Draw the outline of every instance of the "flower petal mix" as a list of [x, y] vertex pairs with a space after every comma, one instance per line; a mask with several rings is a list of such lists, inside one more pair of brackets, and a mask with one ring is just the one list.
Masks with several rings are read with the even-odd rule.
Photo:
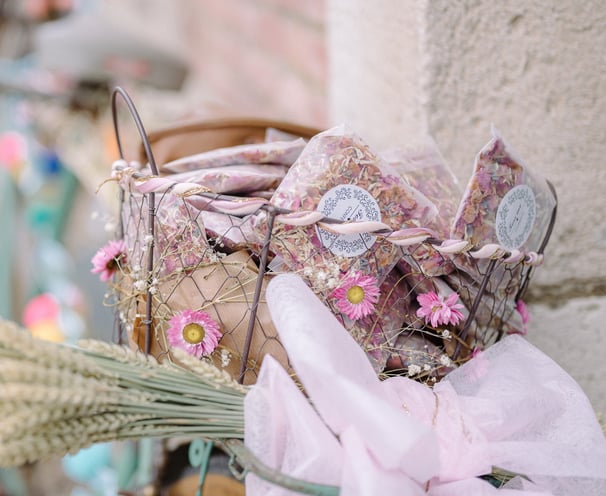
[[346, 278], [342, 285], [335, 290], [331, 295], [337, 300], [336, 305], [339, 311], [352, 320], [358, 320], [371, 314], [374, 310], [379, 297], [380, 291], [375, 278], [371, 276], [367, 276], [361, 273], [357, 273]]
[[463, 304], [457, 303], [459, 296], [457, 293], [453, 293], [445, 299], [431, 291], [417, 296], [417, 300], [421, 307], [417, 311], [416, 316], [425, 318], [425, 324], [430, 324], [434, 328], [440, 325], [455, 325], [462, 320], [464, 316], [459, 310], [463, 308]]
[[113, 240], [108, 242], [105, 246], [99, 249], [93, 257], [91, 261], [93, 265], [92, 273], [98, 273], [101, 281], [107, 282], [119, 269], [125, 265], [126, 261], [126, 246], [123, 240]]
[[170, 346], [175, 348], [179, 348], [198, 358], [208, 355], [214, 351], [217, 346], [221, 336], [218, 323], [207, 313], [202, 311], [183, 310], [172, 317], [169, 321], [170, 326], [166, 333], [167, 340]]

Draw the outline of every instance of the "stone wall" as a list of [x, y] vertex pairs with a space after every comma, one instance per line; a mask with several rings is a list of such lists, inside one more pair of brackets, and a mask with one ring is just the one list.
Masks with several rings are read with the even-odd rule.
[[367, 2], [363, 0], [329, 0], [327, 21], [329, 46], [331, 121], [347, 121], [376, 147], [403, 143], [431, 133], [463, 185], [467, 183], [477, 151], [488, 141], [492, 122], [532, 168], [553, 182], [559, 195], [558, 219], [546, 253], [546, 262], [536, 273], [530, 287], [531, 319], [529, 338], [562, 365], [581, 383], [598, 411], [606, 411], [605, 362], [599, 358], [604, 351], [606, 311], [606, 168], [601, 164], [606, 148], [606, 84], [603, 70], [606, 41], [606, 4], [597, 0], [580, 3], [573, 0], [545, 3], [537, 0], [501, 2], [485, 0], [451, 2], [446, 0]]

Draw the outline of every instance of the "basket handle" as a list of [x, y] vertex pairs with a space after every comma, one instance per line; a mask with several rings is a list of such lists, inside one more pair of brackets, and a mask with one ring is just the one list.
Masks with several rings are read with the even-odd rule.
[[[115, 136], [120, 158], [124, 161], [124, 153], [120, 136], [117, 107], [118, 95], [123, 99], [136, 126], [151, 170], [154, 175], [158, 175], [158, 171], [146, 131], [136, 108], [128, 93], [122, 87], [118, 86], [113, 89], [111, 96], [111, 107]], [[147, 356], [150, 352], [151, 348], [152, 314], [152, 303], [151, 284], [154, 264], [155, 224], [155, 192], [148, 193], [148, 231], [151, 241], [148, 251], [147, 270], [148, 279], [147, 283], [145, 319], [143, 323], [145, 327], [145, 342], [144, 351]], [[120, 211], [120, 235], [122, 239], [124, 235], [124, 228], [122, 222], [122, 211]], [[121, 190], [120, 203], [122, 209], [124, 198], [124, 190]], [[120, 338], [122, 333], [120, 328]]]
[[301, 494], [317, 496], [339, 496], [340, 492], [340, 487], [330, 485], [318, 484], [288, 476], [273, 469], [261, 462], [245, 445], [240, 439], [227, 439], [225, 440], [218, 440], [217, 443], [230, 457], [230, 462], [229, 467], [232, 474], [236, 479], [241, 480], [249, 473], [252, 472], [260, 478], [273, 484]]
[[114, 126], [114, 130], [120, 158], [124, 160], [124, 154], [120, 136], [117, 112], [117, 97], [120, 95], [126, 104], [130, 114], [134, 121], [138, 131], [151, 170], [154, 175], [159, 175], [158, 169], [154, 158], [149, 139], [137, 110], [129, 94], [121, 87], [118, 86], [112, 91], [111, 100], [112, 117]]

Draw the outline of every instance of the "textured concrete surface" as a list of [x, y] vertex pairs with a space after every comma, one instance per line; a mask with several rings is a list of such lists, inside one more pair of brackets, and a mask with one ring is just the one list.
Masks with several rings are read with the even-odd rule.
[[475, 152], [487, 139], [489, 124], [493, 122], [533, 169], [538, 171], [553, 182], [559, 195], [558, 221], [548, 251], [547, 266], [536, 275], [535, 284], [560, 286], [565, 291], [568, 283], [582, 291], [575, 280], [585, 280], [593, 285], [606, 278], [606, 214], [606, 168], [602, 166], [606, 145], [606, 78], [604, 74], [606, 37], [606, 3], [599, 0], [579, 2], [573, 0], [550, 2], [516, 0], [508, 2], [451, 2], [440, 0], [428, 3], [425, 21], [426, 82], [428, 95], [427, 115], [429, 128], [460, 177], [465, 177], [470, 169]]
[[596, 412], [606, 419], [606, 384], [605, 371], [606, 333], [604, 329], [606, 322], [606, 303], [604, 298], [596, 297], [569, 299], [555, 308], [547, 305], [535, 304], [530, 307], [531, 319], [528, 340], [552, 358], [574, 378], [581, 385], [588, 396]]
[[606, 3], [599, 1], [578, 2], [571, 0], [551, 3], [515, 0], [510, 2], [471, 1], [455, 2], [439, 0], [427, 3], [423, 25], [424, 73], [419, 75], [426, 91], [428, 128], [437, 141], [461, 180], [466, 182], [476, 150], [486, 141], [490, 123], [494, 123], [532, 168], [551, 180], [557, 190], [559, 201], [557, 222], [546, 252], [546, 264], [536, 271], [530, 287], [531, 300], [538, 302], [532, 306], [533, 317], [529, 339], [555, 360], [581, 384], [598, 412], [606, 413], [606, 362], [601, 358], [606, 349], [606, 169], [602, 166], [606, 145], [606, 81], [604, 74], [606, 37]]
[[330, 112], [333, 124], [344, 122], [360, 133], [370, 143], [380, 145], [391, 145], [404, 142], [411, 136], [427, 132], [426, 104], [418, 75], [422, 73], [422, 52], [419, 39], [420, 34], [417, 19], [421, 19], [423, 2], [392, 0], [383, 0], [380, 5], [363, 0], [332, 0], [327, 2], [327, 39], [329, 54], [329, 79], [328, 84]]
[[606, 351], [606, 213], [606, 167], [602, 166], [606, 150], [606, 51], [606, 3], [599, 0], [547, 2], [522, 0], [495, 2], [488, 0], [423, 0], [368, 2], [361, 0], [329, 0], [328, 5], [331, 117], [333, 123], [346, 121], [375, 147], [404, 144], [431, 133], [463, 185], [468, 181], [476, 153], [488, 140], [492, 122], [529, 166], [553, 182], [559, 196], [558, 219], [546, 253], [546, 263], [535, 272], [528, 295], [535, 315], [529, 339], [555, 359], [581, 383], [597, 410], [606, 410], [606, 361], [600, 358]]
[[328, 10], [331, 112], [332, 122], [347, 121], [376, 147], [410, 142], [429, 131], [463, 184], [468, 180], [476, 153], [488, 141], [490, 124], [494, 124], [530, 166], [553, 182], [559, 194], [559, 217], [548, 251], [547, 265], [536, 275], [535, 285], [558, 286], [561, 292], [567, 291], [567, 285], [576, 292], [599, 286], [603, 292], [606, 264], [603, 255], [606, 244], [606, 169], [602, 164], [606, 148], [606, 81], [604, 74], [606, 37], [606, 3], [597, 0], [581, 3], [571, 0], [554, 3], [549, 7], [539, 1], [492, 2], [488, 0], [451, 2], [442, 0], [428, 2], [387, 0], [379, 3], [360, 0], [331, 0]]

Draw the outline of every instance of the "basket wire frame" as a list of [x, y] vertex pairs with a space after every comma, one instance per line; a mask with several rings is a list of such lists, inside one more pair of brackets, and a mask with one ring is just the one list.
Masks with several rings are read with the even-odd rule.
[[[475, 273], [475, 279], [466, 277], [463, 269], [457, 268], [448, 276], [470, 311], [463, 324], [457, 329], [454, 342], [451, 346], [450, 356], [455, 362], [463, 358], [463, 347], [470, 333], [482, 333], [474, 319], [484, 311], [490, 318], [481, 324], [492, 331], [485, 336], [476, 336], [486, 347], [503, 337], [503, 323], [511, 310], [498, 293], [503, 287], [512, 289], [516, 292], [505, 296], [516, 301], [521, 298], [526, 290], [534, 267], [521, 262], [507, 267], [499, 257], [475, 261], [465, 253], [451, 259], [444, 258], [444, 262], [460, 261]], [[150, 192], [136, 196], [121, 187], [119, 200], [121, 209], [117, 235], [126, 240], [134, 231], [136, 236], [143, 235], [147, 241], [145, 245], [139, 240], [138, 261], [144, 266], [145, 290], [143, 318], [139, 320], [144, 330], [143, 350], [147, 355], [152, 351], [155, 316], [153, 287], [157, 284], [156, 249], [165, 255], [172, 252], [157, 238], [166, 239], [170, 237], [164, 230], [165, 226], [159, 219], [167, 195]], [[255, 332], [264, 329], [259, 324], [258, 314], [264, 288], [264, 279], [269, 267], [270, 244], [280, 241], [272, 238], [276, 216], [293, 212], [267, 204], [259, 206], [259, 212], [263, 212], [265, 225], [264, 237], [259, 240], [258, 254], [254, 260], [256, 267], [256, 280], [245, 282], [251, 289], [242, 292], [246, 299], [246, 329], [239, 369], [235, 378], [243, 384], [249, 366], [251, 346]], [[293, 479], [263, 465], [239, 440], [226, 440], [215, 443], [232, 457], [230, 467], [237, 477], [241, 478], [250, 471], [271, 482], [305, 494], [329, 495], [338, 494], [338, 488]], [[112, 93], [111, 105], [116, 140], [121, 160], [125, 161], [118, 122], [118, 98], [122, 99], [136, 125], [151, 173], [157, 177], [159, 173], [147, 134], [134, 104], [126, 91], [118, 86]], [[403, 249], [409, 272], [401, 269], [399, 282], [404, 281], [407, 289], [401, 298], [408, 298], [419, 290], [426, 291], [432, 287], [431, 277], [425, 277], [422, 265], [418, 263], [414, 249]], [[197, 236], [199, 210], [196, 214], [182, 198], [178, 208], [183, 209], [185, 218], [194, 226], [190, 234]], [[191, 254], [177, 252], [176, 263], [192, 266], [209, 253], [203, 252]], [[238, 197], [202, 191], [196, 195], [211, 201], [237, 201]], [[537, 253], [542, 254], [547, 244], [555, 222], [556, 208], [554, 208], [545, 237]], [[123, 338], [125, 321], [133, 316], [116, 313], [119, 341]], [[188, 270], [184, 270], [175, 284], [190, 281], [194, 286], [198, 285]], [[419, 322], [409, 328], [400, 330], [402, 336], [417, 334], [421, 331]], [[434, 247], [440, 245], [442, 239], [426, 238], [424, 246]], [[227, 281], [231, 277], [236, 285], [241, 284], [242, 273], [227, 275]], [[341, 220], [325, 218], [321, 221], [328, 224], [339, 224]], [[277, 341], [277, 337], [264, 335], [264, 339]], [[242, 230], [242, 225], [232, 225], [233, 230]], [[553, 186], [548, 182], [552, 194], [557, 198]], [[396, 368], [391, 374], [406, 373]], [[188, 256], [193, 257], [188, 264], [183, 258]], [[180, 245], [185, 245], [187, 240], [179, 239]], [[208, 247], [211, 252], [217, 245]]]

